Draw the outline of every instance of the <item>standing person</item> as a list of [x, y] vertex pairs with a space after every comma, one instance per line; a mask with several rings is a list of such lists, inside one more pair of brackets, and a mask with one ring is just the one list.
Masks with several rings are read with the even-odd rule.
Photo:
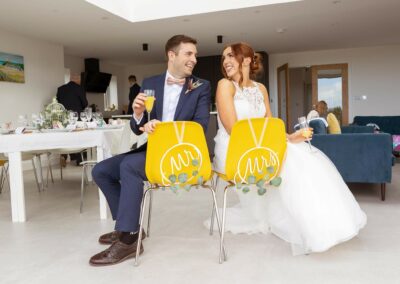
[[84, 89], [80, 86], [81, 80], [80, 75], [76, 74], [72, 74], [70, 77], [70, 82], [66, 84], [59, 87], [57, 91], [57, 98], [58, 102], [62, 104], [67, 110], [71, 110], [79, 113], [83, 111], [88, 105], [88, 103]]
[[[310, 152], [307, 144], [297, 142], [304, 142], [301, 131], [288, 135], [286, 159], [281, 170], [282, 183], [278, 189], [272, 190], [263, 196], [258, 196], [255, 189], [246, 194], [239, 192], [240, 205], [227, 209], [226, 229], [234, 233], [266, 233], [270, 231], [287, 242], [291, 243], [293, 254], [300, 254], [325, 251], [337, 244], [353, 238], [366, 223], [366, 215], [360, 208], [357, 202], [333, 164], [322, 152], [315, 149], [315, 153]], [[215, 151], [214, 168], [217, 172], [224, 173], [226, 157], [232, 127], [237, 120], [259, 117], [272, 117], [267, 91], [265, 86], [252, 80], [252, 76], [259, 70], [261, 61], [250, 46], [244, 43], [237, 43], [227, 46], [223, 51], [221, 62], [222, 71], [225, 78], [219, 81], [216, 96], [219, 129], [215, 138]]]
[[[168, 64], [167, 71], [163, 74], [144, 79], [141, 90], [150, 89], [155, 90], [155, 105], [150, 114], [152, 120], [148, 121], [144, 103], [146, 99], [145, 93], [139, 93], [132, 104], [134, 113], [130, 123], [132, 131], [139, 136], [143, 131], [150, 133], [157, 130], [157, 124], [161, 121], [195, 121], [202, 125], [205, 132], [209, 119], [209, 108], [211, 96], [209, 82], [193, 76], [192, 72], [197, 62], [196, 58], [197, 54], [196, 39], [183, 35], [175, 35], [167, 41], [165, 48]], [[132, 151], [104, 160], [95, 166], [92, 173], [94, 179], [104, 194], [110, 207], [113, 219], [116, 220], [115, 231], [101, 236], [98, 241], [102, 244], [110, 244], [109, 248], [93, 256], [90, 260], [90, 264], [97, 266], [111, 265], [136, 256], [136, 253], [143, 253], [143, 246], [140, 252], [136, 252], [139, 224], [140, 207], [143, 195], [143, 183], [146, 179], [145, 171], [146, 145]]]
[[137, 95], [139, 94], [140, 90], [140, 86], [137, 84], [135, 75], [131, 75], [128, 77], [129, 85], [130, 85], [129, 98], [128, 110], [127, 114], [133, 114], [133, 110], [132, 105], [133, 107], [133, 102]]
[[[81, 78], [79, 74], [71, 74], [70, 78], [70, 82], [59, 87], [57, 91], [57, 101], [63, 105], [67, 110], [71, 110], [77, 112], [79, 116], [80, 114], [88, 105], [88, 103], [84, 89], [81, 86]], [[82, 160], [80, 153], [75, 153], [70, 155], [71, 160], [75, 160], [78, 166]], [[67, 155], [62, 155], [61, 164], [64, 168], [66, 165]]]

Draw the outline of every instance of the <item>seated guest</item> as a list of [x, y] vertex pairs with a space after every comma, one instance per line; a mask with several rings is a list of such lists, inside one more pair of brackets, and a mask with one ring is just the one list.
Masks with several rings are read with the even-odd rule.
[[313, 118], [320, 117], [326, 118], [328, 109], [327, 103], [324, 101], [322, 100], [318, 102], [316, 106], [314, 106], [313, 110], [310, 111], [307, 116], [307, 121], [309, 121]]
[[[145, 93], [139, 93], [133, 101], [133, 116], [130, 123], [131, 129], [135, 134], [140, 135], [143, 131], [150, 133], [157, 130], [157, 124], [161, 121], [194, 121], [202, 125], [205, 132], [209, 119], [209, 110], [211, 95], [209, 82], [205, 80], [194, 77], [192, 71], [197, 62], [196, 58], [197, 54], [196, 40], [184, 35], [176, 35], [169, 39], [165, 47], [166, 56], [168, 60], [167, 71], [162, 74], [145, 79], [142, 84], [142, 90], [149, 89], [155, 90], [155, 105], [150, 114], [150, 121], [148, 121], [144, 103], [146, 99]], [[143, 182], [147, 180], [145, 172], [146, 152], [146, 144], [130, 152], [115, 156], [98, 163], [92, 171], [93, 178], [104, 194], [110, 207], [113, 219], [116, 220], [115, 231], [101, 236], [99, 240], [100, 244], [107, 244], [111, 246], [90, 258], [90, 264], [96, 266], [112, 265], [136, 256], [136, 253], [143, 253], [143, 248], [138, 252], [136, 251], [138, 235], [140, 210], [143, 194]], [[193, 86], [190, 82], [198, 82], [197, 87]]]

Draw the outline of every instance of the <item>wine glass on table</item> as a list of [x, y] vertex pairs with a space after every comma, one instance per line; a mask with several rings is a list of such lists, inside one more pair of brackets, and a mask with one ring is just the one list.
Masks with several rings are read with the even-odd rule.
[[80, 113], [80, 118], [83, 123], [83, 127], [86, 128], [87, 128], [86, 121], [87, 123], [87, 114], [85, 111]]
[[153, 108], [155, 99], [155, 90], [151, 89], [145, 89], [144, 92], [145, 96], [146, 94], [145, 106], [148, 116], [148, 123], [150, 120], [150, 114]]
[[302, 132], [302, 136], [305, 138], [308, 143], [310, 150], [310, 152], [314, 152], [314, 150], [312, 148], [311, 143], [312, 131], [308, 124], [307, 120], [305, 116], [303, 116], [298, 118], [299, 127]]
[[92, 110], [92, 108], [89, 107], [85, 108], [85, 110], [88, 123], [89, 122], [90, 122], [92, 118], [92, 113], [93, 115]]

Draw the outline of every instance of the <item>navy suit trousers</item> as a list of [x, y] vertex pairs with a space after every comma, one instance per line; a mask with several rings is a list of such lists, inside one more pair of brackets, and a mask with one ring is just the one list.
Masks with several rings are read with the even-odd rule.
[[144, 181], [147, 180], [145, 173], [145, 165], [146, 151], [139, 152], [130, 152], [118, 155], [102, 161], [95, 166], [92, 172], [93, 178], [104, 194], [108, 203], [112, 214], [113, 220], [116, 220], [115, 230], [126, 232], [136, 232], [139, 228], [139, 223], [140, 211], [143, 194]]

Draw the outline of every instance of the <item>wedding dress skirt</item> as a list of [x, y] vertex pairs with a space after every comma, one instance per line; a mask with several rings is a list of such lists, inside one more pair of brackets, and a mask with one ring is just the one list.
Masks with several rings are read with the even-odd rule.
[[[292, 245], [292, 250], [294, 255], [312, 252], [322, 252], [341, 242], [351, 239], [358, 234], [359, 230], [365, 226], [367, 218], [334, 165], [322, 152], [313, 147], [312, 154], [307, 143], [292, 144], [288, 142], [286, 157], [281, 170], [282, 184], [277, 188], [272, 186], [264, 196], [259, 196], [256, 189], [245, 194], [240, 190], [235, 190], [241, 202], [232, 208], [227, 208], [226, 223], [226, 230], [235, 234], [242, 233], [267, 233], [271, 232]], [[254, 86], [241, 88], [233, 81], [236, 91], [234, 98], [234, 103], [237, 119], [244, 119], [254, 117], [264, 117], [266, 112], [263, 95], [256, 82]], [[224, 173], [227, 150], [230, 138], [218, 115], [218, 124], [219, 128], [215, 140], [215, 155], [213, 163], [214, 168], [217, 172]], [[226, 183], [220, 179], [218, 189], [225, 188]], [[205, 224], [209, 227], [209, 220]]]
[[[357, 235], [360, 229], [364, 227], [367, 219], [365, 214], [361, 209], [334, 165], [322, 152], [313, 147], [313, 153], [306, 143], [293, 144], [288, 142], [287, 153], [281, 172], [282, 182], [278, 188], [272, 186], [264, 196], [259, 196], [256, 189], [246, 194], [237, 189], [233, 191], [239, 196], [240, 203], [231, 208], [227, 208], [225, 230], [235, 234], [242, 233], [252, 234], [257, 233], [267, 233], [271, 232], [292, 245], [292, 251], [294, 255], [325, 251], [337, 244], [348, 240]], [[218, 188], [224, 188], [226, 183], [220, 180]], [[209, 220], [206, 224], [209, 228]]]

